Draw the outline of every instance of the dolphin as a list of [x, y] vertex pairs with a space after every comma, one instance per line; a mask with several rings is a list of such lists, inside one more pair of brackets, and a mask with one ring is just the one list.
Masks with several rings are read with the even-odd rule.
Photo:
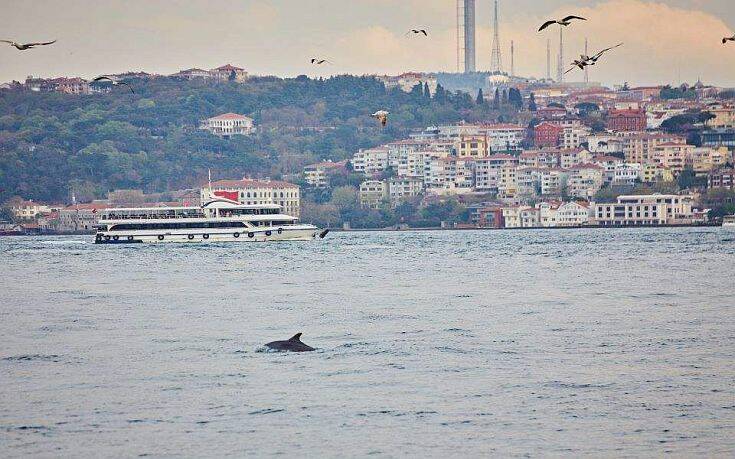
[[300, 338], [303, 333], [298, 333], [289, 339], [284, 341], [275, 341], [265, 344], [266, 347], [273, 350], [285, 352], [303, 352], [314, 351], [315, 349], [301, 342]]

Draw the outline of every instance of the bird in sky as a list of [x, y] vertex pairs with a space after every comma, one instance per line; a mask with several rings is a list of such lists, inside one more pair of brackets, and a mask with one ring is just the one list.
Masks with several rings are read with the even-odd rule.
[[559, 20], [550, 20], [546, 22], [540, 27], [538, 31], [540, 32], [552, 25], [557, 24], [564, 26], [569, 26], [573, 20], [581, 20], [586, 21], [587, 19], [579, 16], [571, 15]]
[[381, 122], [382, 126], [386, 126], [388, 119], [389, 112], [384, 110], [379, 110], [372, 114], [371, 117], [375, 118]]
[[576, 67], [583, 70], [588, 66], [596, 65], [598, 61], [605, 53], [610, 51], [623, 45], [623, 43], [619, 43], [619, 44], [612, 47], [606, 48], [593, 55], [594, 56], [581, 55], [579, 59], [573, 61], [571, 65], [573, 67], [568, 70], [564, 73], [566, 74], [572, 71]]
[[135, 92], [132, 87], [128, 84], [124, 82], [120, 82], [113, 79], [107, 76], [100, 76], [98, 77], [97, 77], [92, 80], [93, 82], [104, 81], [109, 81], [114, 85], [122, 85], [126, 86], [130, 89], [131, 93], [135, 94]]
[[0, 42], [8, 43], [9, 45], [14, 47], [21, 51], [31, 49], [37, 46], [44, 46], [53, 44], [57, 41], [55, 40], [49, 42], [45, 42], [29, 43], [23, 44], [19, 43], [9, 40], [0, 40]]
[[727, 44], [728, 41], [732, 41], [735, 42], [735, 35], [731, 36], [733, 37], [725, 37], [722, 39], [722, 43], [723, 45]]
[[407, 32], [406, 35], [411, 34], [417, 35], [422, 34], [428, 37], [428, 34], [426, 30], [424, 29], [412, 29]]
[[313, 59], [310, 60], [311, 64], [317, 65], [321, 65], [325, 63], [329, 64], [330, 63], [328, 60], [324, 59], [311, 58]]

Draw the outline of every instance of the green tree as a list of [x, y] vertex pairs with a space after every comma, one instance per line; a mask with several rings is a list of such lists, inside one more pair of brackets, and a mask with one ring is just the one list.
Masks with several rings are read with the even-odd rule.
[[343, 186], [335, 188], [332, 192], [331, 202], [343, 215], [354, 211], [358, 206], [358, 189], [350, 186]]
[[535, 99], [535, 94], [533, 93], [531, 93], [529, 97], [529, 103], [528, 107], [529, 111], [537, 111], [537, 105]]
[[499, 88], [496, 88], [493, 101], [493, 109], [497, 110], [500, 109], [501, 101], [500, 96], [500, 92]]
[[485, 104], [484, 96], [482, 87], [478, 91], [478, 93], [476, 99], [476, 104], [479, 106], [481, 106]]

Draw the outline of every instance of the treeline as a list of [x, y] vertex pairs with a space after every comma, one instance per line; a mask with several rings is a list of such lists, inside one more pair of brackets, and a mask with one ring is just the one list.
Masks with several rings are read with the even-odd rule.
[[[110, 94], [74, 95], [20, 91], [0, 91], [0, 203], [13, 196], [45, 201], [68, 201], [73, 192], [80, 201], [102, 196], [112, 189], [138, 188], [150, 193], [201, 185], [210, 168], [216, 178], [238, 178], [246, 175], [277, 178], [300, 172], [305, 164], [325, 159], [338, 160], [347, 158], [360, 148], [367, 148], [407, 136], [411, 130], [439, 123], [507, 118], [508, 114], [465, 93], [452, 93], [440, 87], [433, 96], [422, 86], [407, 94], [397, 89], [387, 90], [376, 78], [345, 76], [316, 80], [301, 76], [295, 79], [255, 78], [243, 84], [231, 82], [180, 81], [169, 78], [129, 81], [136, 93], [131, 93], [123, 86], [115, 86]], [[254, 118], [258, 129], [256, 135], [225, 140], [198, 129], [201, 120], [227, 112], [240, 113]], [[383, 128], [368, 115], [378, 109], [391, 111], [388, 127]]]

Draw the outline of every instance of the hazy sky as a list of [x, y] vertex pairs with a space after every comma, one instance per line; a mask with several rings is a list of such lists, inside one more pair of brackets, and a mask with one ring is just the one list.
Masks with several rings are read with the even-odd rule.
[[[397, 73], [410, 70], [435, 71], [456, 69], [455, 0], [31, 0], [1, 0], [0, 29], [5, 38], [21, 41], [58, 39], [57, 45], [21, 52], [7, 46], [0, 47], [0, 81], [25, 78], [28, 74], [47, 77], [77, 75], [88, 77], [131, 70], [167, 73], [190, 67], [212, 68], [229, 62], [253, 73], [292, 76], [299, 74], [322, 75], [341, 73]], [[589, 17], [589, 22], [575, 24], [565, 32], [567, 62], [582, 51], [584, 38], [589, 36], [591, 51], [625, 41], [625, 46], [613, 52], [593, 70], [590, 78], [607, 83], [653, 84], [697, 80], [735, 87], [735, 43], [722, 47], [721, 37], [732, 34], [735, 23], [735, 0], [610, 0], [588, 1], [546, 0], [501, 0], [501, 35], [505, 68], [509, 67], [510, 40], [516, 41], [516, 73], [528, 76], [544, 76], [546, 63], [546, 38], [552, 39], [554, 55], [558, 46], [558, 32], [535, 33], [543, 19], [574, 13]], [[489, 68], [491, 41], [491, 0], [476, 0], [478, 11], [478, 70]], [[430, 38], [406, 37], [404, 32], [416, 26], [429, 29]], [[315, 69], [307, 63], [312, 56], [330, 59], [335, 64]], [[582, 78], [576, 72], [571, 79]]]

